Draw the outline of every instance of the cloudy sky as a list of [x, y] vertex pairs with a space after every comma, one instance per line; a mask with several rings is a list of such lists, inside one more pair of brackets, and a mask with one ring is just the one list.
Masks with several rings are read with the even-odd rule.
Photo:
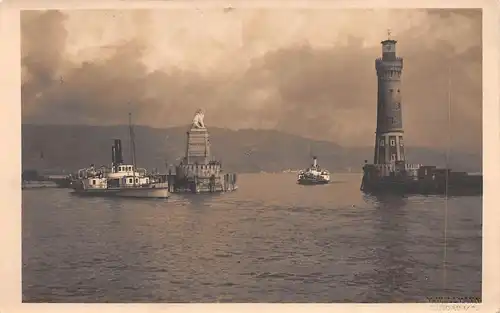
[[455, 149], [481, 149], [482, 64], [481, 12], [477, 10], [433, 10], [235, 9], [228, 12], [221, 9], [159, 9], [153, 10], [123, 10], [25, 11], [21, 13], [23, 122], [42, 124], [82, 124], [101, 125], [126, 123], [128, 111], [133, 112], [136, 123], [160, 128], [189, 124], [195, 111], [199, 107], [205, 109], [205, 123], [210, 127], [275, 129], [311, 138], [332, 141], [347, 146], [372, 145], [374, 140], [377, 84], [374, 61], [381, 53], [380, 41], [386, 39], [388, 27], [398, 42], [398, 53], [405, 59], [402, 84], [404, 124], [408, 145], [442, 147], [448, 139], [448, 98], [451, 94], [451, 118], [452, 142]]

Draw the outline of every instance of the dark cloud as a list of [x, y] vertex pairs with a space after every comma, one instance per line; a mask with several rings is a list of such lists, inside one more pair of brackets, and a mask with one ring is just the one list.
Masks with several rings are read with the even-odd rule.
[[37, 96], [46, 89], [50, 89], [57, 79], [56, 75], [64, 60], [63, 55], [66, 43], [67, 32], [63, 25], [65, 15], [57, 11], [49, 11], [42, 13], [35, 11], [24, 11], [22, 15], [21, 24], [22, 35], [21, 46], [21, 58], [23, 81], [22, 87], [23, 105], [23, 110], [29, 114], [44, 114], [39, 112], [41, 108], [37, 104]]
[[[142, 62], [147, 46], [140, 38], [135, 38], [111, 47], [107, 47], [107, 56], [94, 61], [76, 65], [66, 60], [64, 53], [67, 33], [64, 24], [64, 14], [55, 11], [22, 13], [23, 121], [38, 123], [68, 123], [109, 124], [126, 122], [127, 112], [133, 112], [138, 123], [159, 127], [175, 126], [188, 123], [197, 107], [205, 107], [207, 123], [224, 127], [271, 128], [318, 139], [329, 140], [346, 145], [372, 145], [375, 126], [376, 90], [375, 58], [380, 55], [380, 47], [365, 46], [363, 37], [352, 35], [345, 42], [320, 48], [307, 43], [272, 50], [253, 60], [245, 70], [222, 74], [216, 72], [208, 74], [180, 68], [150, 72]], [[418, 145], [440, 147], [449, 140], [448, 119], [451, 115], [452, 144], [459, 149], [481, 149], [482, 74], [481, 69], [481, 12], [477, 10], [461, 11], [429, 10], [429, 24], [416, 26], [398, 35], [398, 51], [404, 57], [403, 92], [404, 123], [408, 142]], [[468, 21], [475, 38], [462, 38], [467, 45], [443, 39], [426, 39], [421, 27], [426, 26], [429, 33], [459, 17]], [[449, 78], [448, 72], [451, 67], [451, 114], [448, 114]], [[251, 42], [243, 42], [242, 51]], [[461, 34], [454, 34], [455, 40]]]

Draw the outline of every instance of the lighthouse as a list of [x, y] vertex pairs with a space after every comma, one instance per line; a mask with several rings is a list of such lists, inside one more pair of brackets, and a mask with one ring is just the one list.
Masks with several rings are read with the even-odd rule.
[[375, 63], [378, 80], [377, 113], [374, 159], [373, 164], [368, 164], [368, 160], [365, 161], [360, 189], [365, 193], [376, 194], [395, 193], [399, 195], [403, 194], [436, 195], [482, 195], [482, 175], [471, 175], [466, 173], [454, 172], [449, 168], [441, 169], [434, 166], [427, 166], [409, 163], [405, 158], [405, 152], [403, 139], [402, 102], [401, 78], [403, 66], [403, 59], [396, 54], [396, 40], [391, 40], [389, 31], [388, 39], [381, 42], [382, 48], [382, 56], [376, 59]]
[[378, 80], [377, 115], [377, 119], [374, 158], [374, 164], [390, 164], [405, 162], [403, 134], [402, 108], [401, 103], [402, 96], [401, 85], [401, 78], [403, 66], [403, 59], [396, 54], [396, 45], [397, 41], [390, 38], [390, 30], [388, 33], [388, 39], [381, 42], [382, 48], [382, 57], [376, 59], [375, 63]]

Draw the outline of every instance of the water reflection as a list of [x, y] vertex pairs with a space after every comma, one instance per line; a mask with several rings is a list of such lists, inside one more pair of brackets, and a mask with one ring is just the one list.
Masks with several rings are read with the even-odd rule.
[[373, 260], [373, 272], [363, 274], [357, 279], [364, 280], [372, 286], [366, 296], [365, 302], [409, 302], [412, 295], [405, 291], [409, 288], [411, 281], [415, 278], [412, 259], [406, 244], [408, 240], [407, 236], [409, 219], [406, 207], [408, 203], [408, 199], [402, 196], [386, 195], [387, 196], [368, 197], [368, 201], [371, 201], [375, 208], [372, 212], [373, 230], [372, 254]]
[[217, 201], [221, 196], [221, 194], [217, 193], [210, 193], [194, 194], [184, 193], [186, 194], [181, 194], [175, 195], [180, 199], [181, 199], [187, 203], [190, 208], [198, 208], [208, 206], [215, 201]]
[[359, 190], [359, 179], [346, 177], [346, 183], [316, 188], [300, 188], [289, 175], [242, 175], [240, 189], [235, 193], [202, 195], [174, 194], [166, 201], [83, 198], [71, 197], [65, 191], [51, 190], [23, 193], [23, 300], [29, 301], [78, 302], [213, 302], [217, 300], [241, 302], [328, 302], [332, 301], [369, 302], [425, 301], [426, 295], [481, 295], [481, 219], [479, 198], [449, 202], [448, 259], [448, 291], [441, 290], [443, 201], [437, 198], [363, 197]]

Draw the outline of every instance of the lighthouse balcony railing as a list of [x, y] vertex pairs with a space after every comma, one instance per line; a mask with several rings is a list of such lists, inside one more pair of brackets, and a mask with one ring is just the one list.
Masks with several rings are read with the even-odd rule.
[[423, 165], [419, 164], [398, 164], [394, 163], [384, 164], [371, 164], [369, 167], [377, 172], [379, 177], [385, 177], [392, 176], [398, 172], [405, 172], [406, 176], [417, 178], [419, 168]]
[[376, 63], [386, 63], [386, 64], [399, 62], [403, 62], [403, 58], [401, 57], [395, 57], [394, 59], [390, 60], [385, 59], [385, 60], [381, 57], [379, 57], [375, 59], [376, 61]]
[[382, 69], [388, 69], [393, 68], [398, 69], [402, 69], [403, 65], [403, 58], [401, 57], [396, 57], [395, 59], [389, 60], [385, 60], [381, 58], [377, 58], [375, 64], [377, 69], [381, 68]]

